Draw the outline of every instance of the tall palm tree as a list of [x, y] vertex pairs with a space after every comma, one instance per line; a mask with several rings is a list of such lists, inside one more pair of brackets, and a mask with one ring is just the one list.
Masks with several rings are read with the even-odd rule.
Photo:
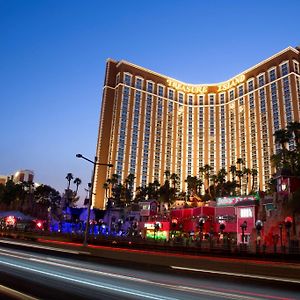
[[185, 181], [187, 184], [187, 190], [189, 195], [194, 195], [196, 193], [197, 185], [197, 177], [195, 176], [189, 176], [191, 175], [187, 176], [186, 180]]
[[170, 177], [170, 179], [172, 182], [173, 188], [176, 193], [176, 191], [178, 189], [176, 189], [179, 178], [179, 177], [176, 173], [172, 173]]
[[166, 180], [169, 180], [170, 178], [170, 171], [169, 170], [165, 170], [164, 175], [165, 173]]
[[287, 125], [287, 130], [291, 135], [294, 139], [297, 150], [299, 150], [300, 148], [300, 123], [298, 122], [292, 122]]
[[245, 193], [246, 196], [247, 194], [248, 188], [249, 178], [250, 174], [251, 176], [251, 169], [249, 168], [244, 167], [243, 172], [243, 173], [246, 177]]
[[242, 193], [242, 189], [241, 185], [242, 183], [243, 171], [239, 170], [237, 170], [236, 172], [236, 176], [239, 178], [239, 182], [240, 196]]
[[199, 197], [201, 194], [201, 188], [203, 184], [203, 181], [199, 178], [195, 177], [197, 178], [196, 183], [196, 192], [198, 195]]
[[108, 193], [109, 187], [109, 183], [106, 181], [103, 185], [104, 190], [105, 188], [105, 194], [107, 200], [108, 198]]
[[72, 179], [73, 181], [73, 177], [74, 178], [72, 173], [67, 173], [67, 176], [65, 178], [67, 179], [68, 183], [67, 190], [71, 189], [70, 188], [70, 183]]
[[254, 192], [254, 188], [255, 180], [258, 174], [258, 173], [257, 169], [251, 169], [252, 183], [252, 187], [251, 188], [252, 192]]
[[275, 143], [276, 143], [280, 144], [282, 149], [282, 153], [283, 165], [286, 165], [286, 154], [287, 150], [286, 145], [290, 140], [292, 137], [292, 133], [285, 129], [281, 129], [274, 132], [275, 139]]
[[236, 172], [237, 170], [235, 165], [231, 165], [230, 167], [230, 171], [229, 171], [232, 175], [232, 181], [234, 181], [236, 177]]
[[82, 182], [80, 178], [76, 177], [78, 178], [74, 178], [76, 179], [72, 182], [76, 185], [75, 197], [77, 194], [79, 186]]
[[226, 178], [227, 173], [225, 169], [226, 168], [222, 168], [218, 171], [217, 176], [217, 181], [220, 185], [220, 189], [219, 187], [220, 192], [220, 196], [223, 196], [224, 190], [225, 176]]
[[206, 181], [206, 188], [208, 188], [209, 190], [210, 182], [209, 183], [210, 176], [210, 172], [213, 168], [210, 165], [206, 164], [205, 166], [204, 164], [203, 171], [204, 173], [204, 177]]
[[238, 158], [236, 164], [237, 164], [239, 168], [237, 169], [242, 170], [243, 168], [244, 160], [242, 158]]

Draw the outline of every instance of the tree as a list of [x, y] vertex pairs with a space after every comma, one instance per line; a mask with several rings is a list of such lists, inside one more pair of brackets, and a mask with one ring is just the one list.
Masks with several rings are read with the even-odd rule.
[[227, 174], [226, 170], [224, 169], [226, 168], [222, 168], [218, 171], [217, 176], [217, 178], [219, 194], [221, 196], [223, 196], [224, 192], [224, 188], [225, 178]]
[[275, 131], [274, 135], [275, 137], [275, 143], [281, 144], [280, 145], [282, 149], [282, 156], [283, 164], [285, 167], [286, 163], [286, 154], [287, 150], [286, 145], [290, 140], [292, 136], [291, 132], [290, 132], [286, 129], [282, 129]]
[[197, 188], [197, 177], [195, 176], [190, 176], [190, 175], [186, 178], [185, 182], [187, 183], [187, 191], [189, 196], [193, 196], [196, 192]]
[[236, 175], [239, 179], [239, 184], [240, 192], [240, 196], [242, 193], [242, 187], [241, 189], [242, 183], [243, 171], [239, 170], [237, 170], [236, 173]]
[[75, 197], [77, 194], [79, 186], [82, 182], [80, 178], [76, 177], [78, 178], [74, 178], [76, 179], [72, 182], [76, 185]]
[[251, 176], [251, 169], [249, 168], [244, 167], [243, 172], [243, 173], [246, 177], [245, 193], [246, 196], [247, 194], [248, 188], [249, 178], [250, 174]]
[[43, 219], [47, 219], [48, 215], [48, 209], [50, 209], [50, 213], [53, 215], [58, 216], [59, 212], [58, 211], [59, 206], [60, 208], [61, 201], [61, 197], [59, 192], [50, 186], [46, 185], [40, 185], [35, 189], [34, 194], [35, 205], [35, 209], [33, 209], [33, 212], [35, 212], [35, 216]]
[[290, 122], [287, 126], [287, 130], [293, 138], [296, 146], [296, 148], [299, 152], [300, 148], [300, 123], [298, 122]]
[[258, 173], [257, 169], [251, 169], [252, 183], [252, 185], [251, 190], [253, 194], [254, 191], [256, 178], [258, 174]]
[[236, 172], [237, 170], [235, 165], [231, 165], [230, 167], [230, 171], [229, 171], [232, 175], [232, 180], [233, 182], [236, 178]]
[[213, 168], [210, 165], [206, 164], [205, 166], [204, 164], [203, 170], [204, 174], [204, 178], [206, 181], [206, 187], [209, 191], [210, 181], [209, 183], [210, 176], [210, 172]]
[[74, 178], [72, 173], [67, 173], [67, 176], [65, 178], [67, 179], [68, 183], [67, 190], [71, 189], [70, 188], [70, 183], [72, 179], [73, 181], [73, 177]]
[[172, 185], [175, 192], [176, 194], [177, 189], [177, 185], [179, 180], [179, 176], [175, 173], [172, 173], [170, 177], [171, 182], [172, 180]]

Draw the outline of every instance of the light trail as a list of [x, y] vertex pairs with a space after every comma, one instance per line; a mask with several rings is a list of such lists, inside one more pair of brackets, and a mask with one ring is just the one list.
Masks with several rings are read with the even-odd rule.
[[35, 298], [20, 292], [10, 288], [6, 287], [2, 285], [0, 285], [0, 292], [3, 294], [7, 295], [9, 297], [13, 297], [13, 299], [26, 300], [38, 300], [38, 298]]
[[187, 271], [198, 272], [214, 274], [231, 276], [242, 277], [248, 278], [259, 279], [274, 281], [284, 282], [300, 284], [300, 280], [290, 279], [281, 278], [268, 276], [254, 275], [239, 273], [226, 272], [222, 271], [218, 271], [203, 269], [188, 268], [184, 267], [176, 266], [169, 266], [173, 269], [175, 269]]
[[[17, 258], [24, 260], [28, 260], [39, 263], [41, 264], [70, 269], [76, 271], [102, 276], [145, 284], [153, 286], [157, 286], [168, 289], [177, 290], [183, 292], [190, 292], [203, 295], [225, 298], [226, 299], [248, 300], [259, 299], [278, 299], [282, 300], [287, 298], [258, 294], [235, 290], [234, 292], [224, 289], [218, 288], [214, 290], [201, 287], [195, 287], [163, 283], [145, 279], [129, 276], [89, 269], [72, 265], [67, 265], [65, 261], [46, 257], [47, 261], [36, 256], [27, 254], [28, 257], [20, 256], [18, 252], [8, 253], [5, 250], [5, 253], [1, 253], [5, 256]], [[108, 285], [101, 285], [80, 279], [80, 280], [44, 271], [42, 271], [32, 268], [24, 267], [14, 264], [10, 264], [13, 266], [40, 273], [50, 276], [58, 277], [65, 280], [68, 280], [83, 284], [90, 284], [96, 287], [109, 289], [113, 291], [117, 291], [127, 293], [128, 289], [125, 288], [124, 291], [119, 287]], [[149, 295], [146, 292], [147, 298], [152, 299], [166, 299], [159, 296], [161, 298], [156, 298], [156, 295]], [[131, 291], [132, 295], [140, 296], [136, 290]], [[173, 269], [186, 269], [180, 267], [172, 266]], [[196, 270], [200, 272], [202, 270], [196, 269], [188, 269], [191, 270]], [[0, 260], [0, 263], [7, 263]]]

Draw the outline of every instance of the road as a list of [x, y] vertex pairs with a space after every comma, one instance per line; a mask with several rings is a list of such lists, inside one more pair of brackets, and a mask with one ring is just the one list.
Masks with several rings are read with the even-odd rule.
[[72, 251], [67, 252], [52, 251], [50, 246], [47, 251], [40, 252], [29, 247], [25, 249], [0, 244], [0, 299], [73, 299], [125, 299], [159, 299], [163, 300], [190, 299], [270, 299], [274, 300], [285, 299], [300, 299], [300, 285], [277, 281], [249, 279], [237, 276], [232, 277], [222, 275], [197, 272], [187, 272], [177, 269], [130, 263], [121, 263], [94, 258], [89, 260], [83, 253]]

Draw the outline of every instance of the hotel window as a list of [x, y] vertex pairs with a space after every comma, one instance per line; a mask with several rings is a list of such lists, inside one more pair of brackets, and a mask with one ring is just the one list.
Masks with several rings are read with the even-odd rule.
[[240, 85], [238, 88], [238, 95], [239, 97], [243, 96], [244, 92], [243, 85]]
[[247, 82], [248, 86], [248, 92], [250, 92], [254, 90], [254, 80], [250, 80]]
[[199, 95], [199, 105], [203, 105], [204, 103], [204, 96], [203, 95]]
[[299, 63], [295, 61], [294, 62], [294, 72], [297, 74], [299, 74]]
[[147, 92], [152, 93], [153, 93], [153, 83], [148, 81], [147, 84]]
[[288, 74], [289, 73], [288, 62], [284, 62], [286, 63], [281, 64], [280, 68], [281, 72], [281, 76], [284, 76]]
[[116, 84], [117, 86], [120, 82], [120, 73], [118, 73], [116, 77]]
[[230, 101], [234, 100], [234, 90], [233, 89], [229, 91], [229, 99]]
[[215, 105], [214, 107], [215, 101], [215, 95], [209, 95], [209, 105], [210, 103], [209, 112], [209, 127], [210, 145], [210, 163], [209, 163], [212, 168], [216, 167], [215, 166], [214, 157], [215, 159], [215, 144], [214, 140], [215, 134], [215, 115], [214, 117], [215, 111]]
[[[123, 94], [121, 108], [120, 117], [121, 115], [120, 121], [119, 132], [118, 151], [116, 168], [117, 166], [117, 173], [119, 176], [120, 180], [122, 180], [122, 174], [124, 158], [125, 140], [126, 135], [127, 119], [128, 108], [129, 104], [130, 92], [130, 88], [126, 86], [124, 86], [123, 90]], [[131, 77], [129, 76], [129, 77], [131, 81]]]
[[170, 170], [171, 168], [171, 158], [172, 152], [171, 152], [173, 141], [173, 101], [171, 100], [174, 100], [174, 90], [170, 89], [168, 89], [168, 96], [169, 100], [168, 102], [167, 121], [167, 129], [166, 148], [166, 162], [165, 166], [166, 170]]
[[132, 78], [131, 74], [125, 73], [124, 76], [124, 81], [125, 85], [126, 85], [130, 86], [131, 84], [131, 76]]
[[[132, 127], [131, 148], [131, 154], [130, 154], [132, 158], [130, 162], [130, 173], [135, 175], [136, 171], [136, 163], [137, 149], [139, 132], [140, 120], [141, 97], [141, 92], [140, 90], [135, 90], [134, 103], [133, 116]], [[142, 86], [142, 79], [140, 78], [136, 78], [136, 88], [141, 90]]]
[[260, 75], [258, 77], [258, 86], [260, 87], [264, 86], [265, 82], [264, 78], [264, 74]]
[[226, 134], [225, 127], [226, 129], [225, 116], [225, 107], [224, 102], [225, 104], [225, 94], [223, 93], [219, 95], [219, 101], [221, 105], [220, 108], [220, 123], [221, 141], [221, 167], [224, 168], [226, 167]]
[[239, 100], [239, 104], [242, 105], [244, 104], [244, 98], [242, 97], [244, 93], [244, 89], [243, 85], [240, 85], [238, 88], [238, 96], [240, 97]]
[[[274, 129], [273, 132], [274, 132], [280, 129], [280, 125], [279, 110], [277, 87], [277, 83], [276, 82], [272, 82], [270, 86], [271, 98], [272, 107], [273, 117], [273, 125]], [[276, 144], [276, 152], [277, 154], [280, 150], [280, 146], [277, 142]], [[273, 140], [275, 139], [273, 136]], [[275, 145], [275, 142], [274, 143]]]
[[[204, 101], [204, 97], [205, 96], [201, 95], [199, 97], [199, 107], [198, 126], [198, 136], [199, 144], [198, 142], [199, 147], [198, 152], [198, 163], [199, 169], [204, 163], [204, 121], [204, 109], [203, 105]], [[199, 170], [199, 174], [200, 176], [200, 172]]]
[[135, 86], [136, 88], [141, 90], [142, 88], [143, 79], [137, 77], [136, 80]]
[[160, 85], [158, 85], [158, 96], [163, 97], [164, 93], [164, 87]]
[[194, 100], [192, 95], [188, 95], [188, 129], [187, 150], [188, 158], [187, 163], [188, 161], [187, 171], [187, 175], [192, 175], [192, 166], [193, 162], [192, 158], [193, 154], [193, 117], [194, 119], [193, 112], [194, 111], [193, 104]]
[[275, 68], [269, 71], [269, 81], [271, 82], [275, 80], [276, 80], [276, 72]]
[[[150, 135], [151, 113], [152, 109], [152, 103], [153, 97], [151, 94], [147, 94], [146, 98], [145, 113], [145, 118], [143, 142], [143, 148], [142, 169], [142, 187], [146, 186], [147, 182], [148, 165], [149, 159], [149, 155]], [[152, 93], [153, 91], [153, 83], [148, 81], [147, 82], [147, 92]]]
[[261, 114], [260, 115], [261, 130], [263, 149], [263, 162], [264, 176], [263, 180], [265, 184], [269, 179], [270, 175], [270, 169], [269, 158], [270, 154], [269, 153], [269, 144], [268, 146], [269, 134], [268, 125], [266, 109], [266, 99], [265, 90], [266, 89], [263, 88], [259, 89], [260, 107]]

